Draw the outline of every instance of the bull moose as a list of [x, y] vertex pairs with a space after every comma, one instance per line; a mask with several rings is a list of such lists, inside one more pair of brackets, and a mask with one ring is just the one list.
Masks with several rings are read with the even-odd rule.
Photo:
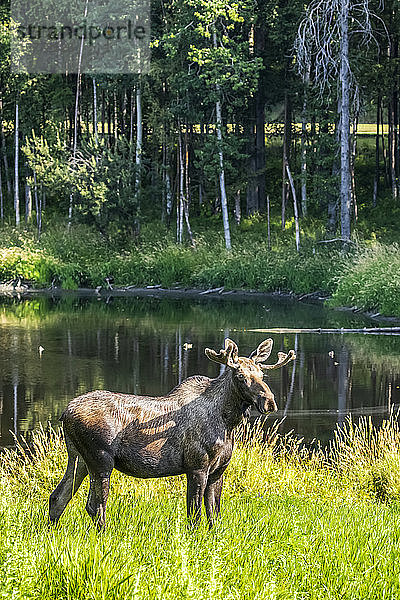
[[114, 468], [134, 477], [153, 478], [185, 474], [187, 479], [187, 515], [195, 525], [200, 518], [203, 498], [210, 528], [219, 512], [224, 472], [230, 461], [233, 448], [233, 431], [249, 408], [254, 406], [261, 414], [277, 410], [273, 393], [263, 379], [263, 371], [283, 367], [296, 357], [294, 351], [278, 353], [278, 361], [271, 365], [264, 364], [271, 353], [273, 342], [270, 338], [262, 342], [248, 358], [239, 356], [237, 344], [226, 338], [224, 348], [218, 352], [205, 348], [205, 354], [211, 360], [226, 366], [224, 372], [214, 379], [198, 375], [187, 378], [164, 397], [153, 397], [123, 394], [106, 391], [93, 391], [73, 399], [61, 416], [68, 455], [68, 464], [64, 476], [49, 498], [49, 521], [56, 524], [67, 505], [87, 475], [91, 478], [86, 510], [101, 530], [105, 525], [106, 504], [109, 492], [110, 477]]

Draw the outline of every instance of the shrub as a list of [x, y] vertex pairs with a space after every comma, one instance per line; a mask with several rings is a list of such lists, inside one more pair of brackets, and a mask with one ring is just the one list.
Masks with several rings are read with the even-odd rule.
[[400, 250], [397, 244], [386, 246], [376, 244], [373, 248], [365, 250], [346, 266], [343, 272], [337, 279], [337, 285], [332, 298], [331, 305], [336, 306], [344, 305], [357, 307], [364, 310], [377, 310], [383, 314], [390, 315], [400, 315]]

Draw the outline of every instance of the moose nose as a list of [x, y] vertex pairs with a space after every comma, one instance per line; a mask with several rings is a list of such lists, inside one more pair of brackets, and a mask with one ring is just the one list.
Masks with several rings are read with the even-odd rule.
[[273, 394], [269, 395], [265, 395], [259, 396], [258, 401], [258, 405], [260, 412], [265, 413], [272, 412], [276, 412], [278, 409]]

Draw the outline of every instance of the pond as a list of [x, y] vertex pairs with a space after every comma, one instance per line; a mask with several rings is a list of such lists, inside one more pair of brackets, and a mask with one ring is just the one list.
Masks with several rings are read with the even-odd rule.
[[201, 374], [213, 377], [218, 376], [219, 366], [209, 361], [203, 352], [206, 346], [219, 350], [227, 336], [237, 342], [241, 355], [248, 355], [266, 336], [274, 339], [273, 360], [277, 351], [295, 348], [298, 359], [282, 369], [270, 372], [269, 384], [276, 397], [280, 412], [269, 417], [268, 423], [284, 419], [280, 427], [282, 431], [293, 430], [308, 441], [316, 438], [324, 442], [332, 438], [335, 428], [349, 416], [370, 415], [377, 423], [400, 403], [400, 336], [353, 334], [267, 334], [250, 331], [255, 328], [291, 327], [300, 328], [357, 328], [373, 325], [367, 318], [348, 312], [334, 311], [318, 305], [309, 305], [278, 297], [258, 298], [208, 298], [107, 297], [91, 298], [69, 294], [59, 297], [33, 297], [29, 299], [0, 298], [0, 446], [12, 445], [14, 433], [25, 435], [49, 421], [55, 425], [70, 398], [94, 389], [104, 389], [136, 394], [163, 395], [188, 375]]

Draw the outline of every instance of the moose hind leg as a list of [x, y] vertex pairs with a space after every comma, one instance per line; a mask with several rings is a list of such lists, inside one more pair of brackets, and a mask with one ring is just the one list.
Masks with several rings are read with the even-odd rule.
[[67, 469], [62, 479], [50, 496], [49, 503], [49, 522], [52, 524], [56, 524], [64, 511], [68, 503], [76, 492], [77, 492], [81, 484], [88, 473], [87, 468], [81, 456], [77, 453], [68, 448], [69, 455]]
[[86, 506], [86, 510], [93, 520], [99, 530], [104, 529], [105, 525], [106, 505], [109, 493], [110, 480], [111, 472], [106, 472], [104, 473], [90, 473], [90, 487]]

